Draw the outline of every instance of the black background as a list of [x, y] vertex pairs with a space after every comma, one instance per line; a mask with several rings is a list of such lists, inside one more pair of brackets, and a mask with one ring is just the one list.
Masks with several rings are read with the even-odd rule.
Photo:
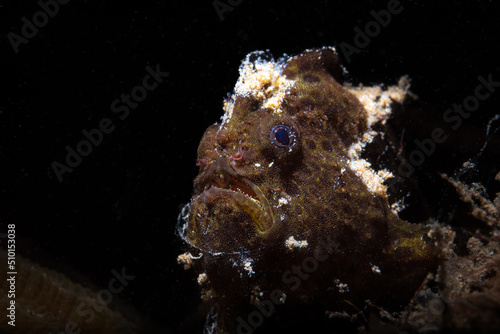
[[[176, 332], [199, 320], [196, 312], [200, 300], [194, 272], [186, 272], [176, 262], [176, 256], [184, 250], [174, 232], [177, 216], [183, 204], [189, 201], [196, 172], [196, 148], [205, 128], [222, 116], [222, 100], [236, 83], [240, 61], [251, 51], [269, 49], [277, 58], [284, 53], [294, 55], [307, 48], [339, 45], [342, 41], [353, 45], [354, 27], [361, 27], [373, 19], [369, 11], [387, 8], [387, 1], [242, 1], [220, 21], [211, 1], [188, 2], [138, 1], [73, 1], [60, 7], [59, 13], [15, 54], [7, 38], [8, 32], [21, 33], [23, 15], [30, 19], [40, 8], [36, 1], [1, 2], [0, 91], [0, 233], [5, 233], [5, 224], [16, 223], [18, 251], [31, 259], [63, 272], [74, 279], [105, 287], [111, 276], [110, 270], [124, 267], [136, 277], [120, 296], [170, 332]], [[500, 40], [499, 7], [490, 1], [459, 1], [444, 3], [402, 0], [403, 11], [348, 63], [341, 53], [340, 58], [348, 71], [347, 80], [357, 84], [396, 83], [399, 77], [406, 74], [412, 79], [412, 90], [426, 106], [424, 111], [408, 114], [398, 130], [405, 129], [404, 145], [410, 151], [415, 138], [425, 139], [436, 126], [442, 126], [450, 137], [415, 174], [423, 179], [421, 189], [432, 215], [444, 221], [454, 221], [438, 204], [445, 200], [435, 171], [452, 173], [466, 160], [476, 155], [485, 142], [485, 129], [489, 119], [498, 111], [498, 92], [484, 102], [456, 132], [441, 121], [443, 112], [473, 93], [480, 75], [500, 80], [498, 44]], [[80, 131], [93, 129], [106, 116], [117, 126], [72, 173], [66, 173], [61, 184], [50, 167], [53, 161], [65, 162], [65, 145], [73, 147], [84, 138]], [[143, 81], [146, 65], [157, 65], [170, 74], [123, 122], [109, 109], [111, 102]], [[492, 169], [498, 167], [498, 147], [490, 143], [487, 150], [480, 158], [484, 169], [475, 177], [486, 183], [490, 193], [497, 191], [491, 179]]]

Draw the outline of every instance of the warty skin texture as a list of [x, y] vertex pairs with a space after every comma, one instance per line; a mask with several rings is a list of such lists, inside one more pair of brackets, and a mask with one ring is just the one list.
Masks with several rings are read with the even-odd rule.
[[[206, 274], [208, 279], [203, 285], [213, 303], [219, 306], [219, 330], [234, 331], [238, 315], [243, 318], [254, 309], [252, 305], [271, 298], [271, 292], [276, 289], [286, 293], [286, 302], [277, 308], [277, 313], [306, 317], [315, 312], [324, 317], [325, 311], [354, 313], [363, 308], [367, 299], [391, 308], [406, 304], [427, 274], [437, 267], [438, 252], [429, 238], [424, 227], [403, 221], [390, 209], [386, 191], [372, 191], [349, 165], [349, 147], [358, 141], [368, 129], [367, 114], [359, 100], [339, 83], [342, 72], [333, 49], [325, 49], [309, 50], [279, 65], [279, 73], [289, 84], [278, 104], [267, 104], [277, 80], [258, 86], [264, 94], [235, 92], [222, 123], [210, 126], [203, 136], [198, 149], [199, 173], [194, 182], [194, 193], [187, 218], [185, 237], [193, 256], [202, 255], [194, 262], [197, 272]], [[287, 126], [292, 145], [278, 146], [271, 130], [277, 126]], [[291, 236], [295, 241], [308, 241], [300, 245], [287, 243]], [[338, 284], [347, 284], [348, 289], [339, 289]]]

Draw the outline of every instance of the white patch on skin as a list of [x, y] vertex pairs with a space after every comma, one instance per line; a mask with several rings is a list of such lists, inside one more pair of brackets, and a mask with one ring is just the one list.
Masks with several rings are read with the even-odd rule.
[[239, 96], [249, 96], [253, 97], [260, 102], [262, 108], [269, 108], [275, 113], [282, 113], [281, 104], [289, 89], [295, 84], [295, 80], [290, 80], [281, 74], [284, 63], [283, 61], [274, 62], [259, 58], [254, 61], [250, 61], [250, 57], [255, 57], [255, 55], [264, 55], [265, 51], [256, 51], [247, 55], [240, 66], [239, 71], [240, 76], [234, 88], [234, 94], [229, 99], [224, 101], [224, 108], [225, 113], [222, 118], [222, 122], [221, 127], [230, 120], [234, 109], [234, 101]]
[[390, 86], [385, 89], [382, 85], [378, 85], [367, 87], [362, 85], [355, 87], [348, 83], [344, 84], [344, 88], [357, 97], [359, 101], [363, 104], [367, 113], [367, 124], [370, 128], [376, 123], [381, 121], [383, 125], [393, 111], [391, 107], [394, 102], [401, 103], [409, 97], [413, 98], [417, 97], [410, 92], [409, 93], [410, 83], [409, 78], [406, 76], [401, 77], [396, 86]]
[[184, 269], [186, 270], [190, 268], [194, 264], [193, 260], [198, 259], [199, 259], [202, 257], [202, 253], [200, 253], [198, 257], [194, 257], [190, 252], [185, 252], [187, 253], [180, 254], [177, 259], [177, 262], [184, 265]]
[[408, 77], [405, 76], [400, 78], [398, 85], [385, 88], [381, 85], [366, 87], [362, 85], [355, 87], [350, 84], [344, 84], [344, 88], [357, 97], [364, 107], [366, 113], [368, 130], [361, 135], [359, 140], [351, 145], [348, 149], [349, 162], [349, 166], [365, 184], [370, 192], [380, 195], [386, 196], [387, 186], [383, 183], [388, 179], [395, 176], [387, 170], [374, 171], [369, 162], [361, 158], [361, 154], [367, 144], [372, 142], [379, 133], [371, 129], [373, 125], [380, 122], [384, 125], [392, 112], [392, 103], [401, 103], [409, 97], [416, 98], [413, 94], [409, 92], [410, 83]]
[[249, 277], [250, 277], [254, 274], [256, 273], [254, 272], [252, 266], [252, 262], [250, 261], [248, 261], [244, 263], [244, 268], [247, 272]]
[[337, 288], [340, 293], [344, 293], [349, 292], [349, 288], [348, 284], [342, 283], [339, 279], [335, 279], [335, 283]]
[[392, 212], [396, 214], [397, 216], [405, 207], [404, 202], [402, 199], [394, 203], [390, 206]]
[[365, 159], [358, 158], [357, 160], [352, 159], [349, 164], [350, 169], [354, 171], [358, 177], [360, 177], [370, 192], [380, 194], [385, 194], [387, 187], [383, 184], [387, 179], [393, 177], [393, 174], [387, 170], [382, 170], [377, 172], [371, 168], [371, 164]]
[[381, 272], [378, 266], [374, 265], [373, 264], [371, 268], [372, 272], [379, 274], [381, 274]]
[[206, 273], [202, 273], [198, 275], [197, 281], [199, 285], [203, 285], [207, 280], [207, 276]]
[[295, 240], [296, 239], [292, 236], [290, 236], [285, 242], [285, 246], [289, 249], [291, 250], [295, 248], [306, 248], [308, 247], [308, 243], [307, 240], [301, 240], [303, 241]]
[[283, 197], [278, 200], [278, 204], [277, 206], [278, 208], [289, 203], [287, 199]]

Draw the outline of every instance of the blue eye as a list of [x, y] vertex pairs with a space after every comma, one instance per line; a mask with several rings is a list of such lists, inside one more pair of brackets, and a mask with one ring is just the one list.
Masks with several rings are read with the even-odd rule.
[[295, 138], [295, 136], [293, 131], [290, 127], [286, 125], [281, 124], [275, 126], [271, 129], [270, 136], [272, 142], [277, 146], [281, 148], [291, 147], [293, 145]]
[[290, 137], [287, 130], [282, 128], [280, 128], [275, 131], [275, 138], [278, 143], [282, 145], [288, 145], [290, 142]]

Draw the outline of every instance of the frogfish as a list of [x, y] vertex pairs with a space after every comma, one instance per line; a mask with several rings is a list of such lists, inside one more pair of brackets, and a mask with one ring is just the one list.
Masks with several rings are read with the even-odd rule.
[[178, 230], [186, 245], [186, 252], [178, 257], [179, 262], [196, 271], [203, 298], [210, 307], [205, 330], [216, 333], [244, 333], [312, 329], [318, 333], [351, 326], [354, 318], [366, 323], [366, 307], [390, 311], [406, 307], [428, 273], [436, 270], [439, 258], [437, 243], [428, 227], [400, 219], [394, 204], [389, 203], [387, 180], [394, 176], [391, 170], [372, 167], [367, 155], [376, 156], [395, 144], [384, 142], [387, 120], [394, 108], [401, 107], [410, 94], [408, 78], [404, 77], [394, 86], [354, 86], [343, 82], [344, 71], [333, 47], [305, 50], [296, 56], [274, 60], [261, 51], [250, 53], [239, 67], [240, 76], [230, 97], [224, 101], [222, 121], [207, 127], [197, 150], [198, 174], [195, 179], [193, 196], [180, 215]]

